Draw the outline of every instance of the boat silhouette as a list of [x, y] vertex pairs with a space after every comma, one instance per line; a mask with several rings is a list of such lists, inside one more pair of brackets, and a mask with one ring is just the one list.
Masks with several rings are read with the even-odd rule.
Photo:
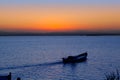
[[76, 56], [69, 56], [66, 58], [62, 58], [63, 63], [71, 63], [82, 62], [87, 60], [87, 57], [88, 53], [86, 52], [81, 54], [80, 54]]

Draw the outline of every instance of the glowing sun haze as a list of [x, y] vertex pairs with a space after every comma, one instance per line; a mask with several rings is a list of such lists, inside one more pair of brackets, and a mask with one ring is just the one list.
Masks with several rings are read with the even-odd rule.
[[40, 32], [61, 32], [78, 31], [120, 31], [120, 6], [115, 4], [105, 5], [106, 4], [92, 5], [93, 4], [85, 5], [75, 4], [62, 4], [54, 3], [54, 1], [49, 4], [50, 3], [46, 3], [47, 1], [43, 3], [45, 4], [36, 5], [34, 4], [27, 4], [26, 2], [22, 2], [25, 4], [12, 3], [8, 4], [10, 3], [3, 2], [4, 4], [0, 6], [0, 31], [21, 31]]

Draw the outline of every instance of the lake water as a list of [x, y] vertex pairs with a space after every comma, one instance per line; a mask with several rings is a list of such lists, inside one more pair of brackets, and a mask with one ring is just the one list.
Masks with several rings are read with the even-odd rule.
[[[0, 75], [7, 74], [12, 71], [12, 80], [16, 80], [17, 77], [21, 77], [22, 80], [103, 80], [105, 76], [104, 74], [115, 70], [118, 69], [120, 70], [120, 36], [5, 36], [1, 37], [0, 38]], [[71, 64], [63, 64], [61, 63], [62, 57], [65, 57], [71, 55], [77, 55], [81, 53], [87, 51], [88, 53], [88, 58], [86, 62]]]

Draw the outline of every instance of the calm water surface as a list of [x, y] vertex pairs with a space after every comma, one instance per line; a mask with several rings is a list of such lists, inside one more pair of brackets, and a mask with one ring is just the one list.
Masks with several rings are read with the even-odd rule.
[[[104, 74], [107, 72], [115, 70], [116, 68], [120, 70], [120, 36], [10, 36], [6, 37], [2, 36], [4, 37], [0, 37], [0, 75], [7, 74], [11, 71], [13, 76], [12, 75], [13, 80], [16, 80], [17, 76], [22, 78], [22, 80], [103, 80], [104, 78]], [[64, 57], [71, 55], [76, 55], [83, 52], [87, 52], [86, 51], [88, 52], [88, 59], [86, 62], [71, 64], [62, 64], [61, 62], [61, 58]]]

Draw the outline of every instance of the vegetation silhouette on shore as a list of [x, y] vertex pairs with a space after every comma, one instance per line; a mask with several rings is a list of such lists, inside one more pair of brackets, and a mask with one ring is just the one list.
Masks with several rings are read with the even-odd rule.
[[120, 80], [120, 75], [119, 70], [116, 69], [116, 71], [110, 72], [106, 74], [105, 75], [105, 79], [103, 80]]

